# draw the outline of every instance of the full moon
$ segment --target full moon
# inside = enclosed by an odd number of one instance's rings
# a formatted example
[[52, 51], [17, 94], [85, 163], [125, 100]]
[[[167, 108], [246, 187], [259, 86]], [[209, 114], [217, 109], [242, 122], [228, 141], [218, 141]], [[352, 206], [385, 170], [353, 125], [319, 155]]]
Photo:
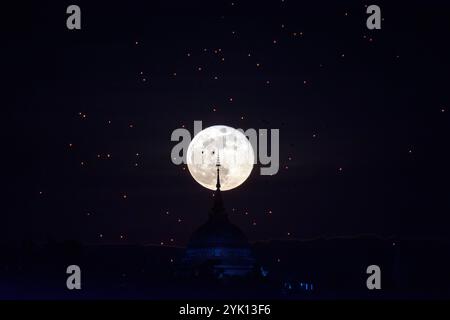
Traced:
[[193, 178], [201, 185], [212, 190], [216, 190], [217, 174], [217, 163], [220, 162], [220, 182], [222, 191], [229, 190], [237, 187], [243, 183], [248, 177], [252, 170], [254, 162], [254, 152], [251, 144], [243, 133], [231, 127], [222, 125], [216, 125], [204, 129], [195, 136], [189, 145], [187, 152], [187, 162], [188, 168]]

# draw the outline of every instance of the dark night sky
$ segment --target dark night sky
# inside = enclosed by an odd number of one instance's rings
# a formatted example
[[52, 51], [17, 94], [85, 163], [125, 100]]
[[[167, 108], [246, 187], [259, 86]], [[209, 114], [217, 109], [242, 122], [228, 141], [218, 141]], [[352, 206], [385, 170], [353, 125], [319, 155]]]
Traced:
[[203, 120], [203, 127], [221, 123], [238, 128], [280, 128], [280, 170], [276, 176], [260, 176], [258, 167], [241, 187], [224, 193], [224, 199], [232, 220], [244, 230], [251, 240], [278, 238], [303, 238], [371, 233], [383, 236], [414, 237], [448, 237], [450, 203], [448, 178], [450, 101], [449, 97], [450, 51], [448, 40], [450, 10], [445, 1], [375, 1], [382, 9], [382, 30], [366, 29], [365, 1], [237, 1], [231, 1], [144, 1], [110, 2], [76, 1], [82, 12], [82, 31], [66, 30], [66, 8], [73, 2], [37, 3], [7, 11], [11, 21], [2, 47], [6, 49], [7, 74], [14, 98], [5, 107], [8, 117], [3, 118], [7, 141], [3, 156], [12, 162], [4, 169], [7, 199], [5, 207], [6, 223], [1, 224], [0, 241], [17, 242], [29, 237], [39, 241], [73, 239], [88, 243], [158, 243], [184, 245], [193, 229], [205, 220], [211, 204], [211, 192], [199, 186], [185, 169], [170, 162], [171, 131], [184, 125], [192, 132], [194, 120]]

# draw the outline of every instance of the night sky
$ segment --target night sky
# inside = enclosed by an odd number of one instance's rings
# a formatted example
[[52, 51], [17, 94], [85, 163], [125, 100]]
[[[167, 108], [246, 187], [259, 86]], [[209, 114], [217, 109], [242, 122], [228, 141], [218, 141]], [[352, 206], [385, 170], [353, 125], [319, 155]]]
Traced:
[[[443, 1], [382, 1], [241, 1], [134, 1], [120, 2], [76, 1], [81, 9], [82, 30], [69, 31], [66, 27], [68, 1], [40, 2], [11, 9], [2, 46], [6, 54], [6, 74], [13, 98], [4, 100], [3, 126], [6, 140], [1, 156], [9, 162], [3, 168], [5, 199], [0, 234], [0, 242], [19, 243], [27, 238], [39, 241], [74, 239], [86, 243], [124, 243], [185, 245], [191, 232], [207, 219], [213, 193], [195, 182], [184, 165], [176, 166], [171, 162], [170, 153], [176, 142], [169, 141], [172, 131], [183, 126], [193, 132], [193, 120], [203, 120], [203, 127], [219, 124], [245, 129], [280, 129], [280, 170], [275, 176], [261, 176], [257, 164], [248, 180], [240, 187], [222, 194], [232, 221], [242, 228], [251, 241], [286, 238], [300, 239], [367, 234], [405, 238], [448, 238], [450, 205], [449, 188], [450, 47], [449, 43], [450, 7]], [[367, 30], [365, 5], [379, 4], [383, 19], [381, 30]]]

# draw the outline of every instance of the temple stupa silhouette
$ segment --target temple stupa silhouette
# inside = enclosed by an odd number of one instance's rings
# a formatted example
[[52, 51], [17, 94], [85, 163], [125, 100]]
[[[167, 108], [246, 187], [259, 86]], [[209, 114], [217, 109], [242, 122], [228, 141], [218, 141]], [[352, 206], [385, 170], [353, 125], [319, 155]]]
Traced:
[[195, 275], [200, 276], [207, 274], [219, 278], [248, 276], [253, 270], [255, 262], [246, 236], [237, 226], [230, 222], [228, 215], [223, 204], [222, 196], [220, 188], [220, 163], [219, 156], [217, 156], [217, 179], [216, 188], [213, 205], [210, 211], [208, 220], [193, 233], [186, 249], [184, 261], [186, 265]]

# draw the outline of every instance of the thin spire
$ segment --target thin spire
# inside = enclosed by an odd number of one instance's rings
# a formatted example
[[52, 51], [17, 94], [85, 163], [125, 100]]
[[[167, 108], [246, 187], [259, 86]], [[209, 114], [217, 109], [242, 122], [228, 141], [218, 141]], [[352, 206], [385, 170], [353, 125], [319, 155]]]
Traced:
[[210, 218], [217, 220], [227, 219], [227, 216], [224, 207], [222, 199], [221, 192], [220, 187], [221, 189], [220, 178], [220, 166], [221, 168], [219, 153], [217, 150], [217, 159], [216, 163], [217, 171], [217, 177], [216, 190], [214, 194], [214, 203], [210, 213]]
[[220, 186], [221, 188], [220, 181], [220, 165], [221, 167], [220, 162], [219, 151], [217, 151], [217, 159], [216, 163], [217, 171], [217, 179], [216, 188], [219, 192], [220, 190]]

